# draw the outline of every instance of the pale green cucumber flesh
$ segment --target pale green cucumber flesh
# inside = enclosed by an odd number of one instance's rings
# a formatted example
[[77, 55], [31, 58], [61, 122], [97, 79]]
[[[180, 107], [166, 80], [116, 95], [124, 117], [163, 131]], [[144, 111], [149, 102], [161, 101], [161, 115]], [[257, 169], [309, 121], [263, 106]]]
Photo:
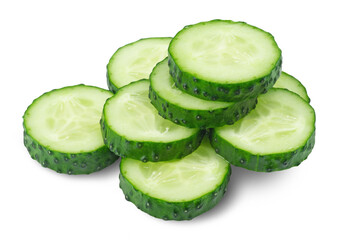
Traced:
[[104, 144], [101, 134], [99, 122], [105, 100], [112, 96], [112, 92], [95, 87], [83, 85], [77, 85], [53, 90], [42, 95], [34, 101], [27, 109], [23, 117], [24, 135], [24, 143], [32, 158], [38, 161], [44, 166], [59, 172], [71, 174], [77, 174], [90, 173], [101, 169], [113, 163], [118, 157], [110, 152]]
[[244, 118], [240, 120], [233, 125], [216, 128], [212, 131], [211, 140], [213, 146], [217, 152], [229, 160], [230, 163], [257, 171], [272, 171], [285, 169], [300, 164], [301, 161], [305, 160], [310, 153], [314, 145], [315, 135], [315, 113], [312, 107], [298, 95], [285, 89], [272, 88], [265, 94], [259, 96], [257, 107]]
[[125, 87], [121, 88], [115, 96], [107, 100], [104, 107], [101, 123], [102, 136], [106, 145], [117, 154], [124, 157], [129, 157], [144, 161], [162, 161], [185, 156], [190, 153], [198, 147], [204, 134], [204, 132], [196, 128], [187, 128], [173, 123], [159, 116], [157, 111], [150, 102], [148, 97], [149, 91], [149, 80], [142, 80], [140, 81], [131, 83]]
[[209, 100], [238, 101], [251, 97], [255, 97], [271, 88], [279, 76], [281, 68], [282, 60], [281, 51], [271, 34], [245, 23], [222, 20], [214, 20], [212, 21], [199, 23], [194, 25], [188, 26], [175, 35], [169, 46], [169, 60], [170, 72], [174, 80], [177, 84], [177, 87], [200, 98]]
[[148, 79], [151, 72], [156, 63], [162, 60], [167, 56], [168, 46], [171, 39], [170, 37], [159, 37], [157, 38], [149, 38], [141, 39], [137, 41], [130, 43], [120, 48], [114, 53], [109, 62], [107, 66], [107, 82], [109, 89], [115, 93], [118, 89], [132, 82], [142, 79]]
[[150, 91], [149, 95], [151, 102], [158, 111], [161, 116], [179, 125], [190, 127], [209, 128], [222, 126], [225, 124], [231, 124], [243, 117], [255, 107], [256, 99], [252, 98], [239, 102], [223, 102], [206, 100], [195, 97], [177, 88], [175, 83], [169, 73], [169, 68], [167, 63], [168, 59], [167, 58], [156, 65], [150, 76]]
[[159, 163], [144, 163], [130, 158], [122, 159], [120, 166], [120, 186], [128, 200], [132, 202], [143, 211], [153, 216], [167, 220], [183, 220], [190, 219], [199, 215], [216, 205], [221, 199], [225, 191], [231, 172], [230, 165], [211, 148], [209, 141], [205, 139], [197, 150], [183, 158]]
[[294, 77], [284, 72], [282, 72], [279, 78], [276, 82], [274, 86], [274, 88], [284, 88], [296, 93], [300, 96], [307, 102], [309, 103], [310, 101], [310, 99], [307, 93], [306, 89], [299, 80], [298, 80]]

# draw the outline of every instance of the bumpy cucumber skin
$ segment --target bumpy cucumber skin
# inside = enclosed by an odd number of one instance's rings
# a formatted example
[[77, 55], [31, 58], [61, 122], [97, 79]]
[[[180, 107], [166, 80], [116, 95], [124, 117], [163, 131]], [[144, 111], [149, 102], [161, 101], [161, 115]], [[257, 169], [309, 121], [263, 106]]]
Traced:
[[28, 151], [31, 157], [37, 161], [43, 166], [51, 169], [59, 173], [63, 173], [71, 175], [85, 174], [89, 174], [100, 170], [110, 165], [116, 161], [119, 157], [111, 152], [109, 150], [105, 145], [92, 152], [70, 153], [65, 153], [52, 150], [47, 147], [42, 145], [29, 134], [25, 126], [24, 127], [24, 144]]
[[149, 97], [152, 104], [158, 111], [158, 112], [162, 117], [180, 125], [191, 128], [203, 128], [201, 129], [219, 127], [225, 125], [225, 124], [230, 125], [234, 123], [240, 119], [248, 114], [251, 110], [255, 108], [257, 102], [257, 98], [250, 98], [239, 102], [235, 102], [231, 105], [225, 108], [221, 108], [213, 110], [201, 110], [185, 109], [177, 105], [168, 102], [153, 90], [150, 84]]
[[168, 58], [168, 62], [171, 76], [172, 76], [176, 86], [180, 89], [192, 95], [203, 99], [215, 101], [228, 101], [232, 102], [237, 101], [241, 101], [248, 98], [256, 98], [259, 94], [266, 93], [275, 83], [279, 77], [281, 73], [282, 57], [279, 58], [272, 71], [267, 75], [263, 77], [255, 79], [251, 81], [241, 83], [233, 84], [225, 84], [205, 81], [205, 80], [197, 78], [191, 74], [183, 71], [176, 65], [175, 61], [172, 57], [169, 52]]
[[221, 137], [216, 133], [215, 129], [210, 129], [210, 142], [216, 153], [227, 159], [228, 162], [235, 166], [241, 167], [250, 170], [260, 172], [267, 172], [278, 171], [288, 169], [292, 167], [300, 165], [301, 162], [307, 159], [313, 148], [315, 143], [315, 130], [305, 143], [300, 147], [294, 150], [287, 152], [265, 155], [261, 155], [253, 154], [247, 151], [237, 148], [227, 141]]
[[103, 113], [102, 117], [100, 121], [102, 136], [104, 140], [105, 145], [115, 154], [124, 158], [126, 157], [135, 159], [140, 160], [144, 162], [151, 161], [155, 162], [159, 161], [163, 161], [181, 158], [191, 153], [198, 148], [203, 138], [205, 131], [201, 130], [197, 131], [194, 135], [184, 139], [172, 142], [164, 143], [166, 142], [159, 142], [137, 141], [130, 140], [125, 137], [118, 134], [112, 129], [109, 126], [106, 121]]
[[120, 166], [121, 171], [119, 176], [120, 182], [120, 186], [125, 196], [126, 200], [132, 202], [136, 207], [154, 217], [163, 219], [164, 220], [190, 220], [195, 217], [209, 210], [215, 206], [219, 202], [220, 202], [225, 193], [227, 189], [227, 185], [230, 179], [231, 171], [230, 163], [228, 166], [228, 170], [223, 179], [222, 184], [212, 191], [195, 200], [184, 202], [169, 202], [156, 198], [150, 196], [143, 193], [132, 185], [123, 174], [122, 159]]

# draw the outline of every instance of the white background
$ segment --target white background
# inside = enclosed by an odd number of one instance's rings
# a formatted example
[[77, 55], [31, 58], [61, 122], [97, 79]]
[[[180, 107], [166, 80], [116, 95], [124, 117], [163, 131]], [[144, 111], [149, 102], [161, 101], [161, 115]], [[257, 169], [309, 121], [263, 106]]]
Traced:
[[[35, 1], [8, 1], [0, 1], [0, 95], [1, 99], [0, 215], [0, 239], [211, 239], [219, 238], [230, 239], [337, 239], [338, 207], [337, 188], [337, 145], [338, 49], [336, 1], [215, 1], [211, 0], [199, 1], [140, 1]], [[156, 219], [142, 212], [125, 199], [118, 185], [118, 162], [103, 171], [83, 176], [70, 176], [56, 173], [40, 166], [37, 162], [31, 159], [23, 144], [22, 114], [33, 99], [52, 89], [82, 83], [106, 88], [105, 67], [112, 54], [121, 46], [141, 38], [159, 36], [172, 36], [186, 25], [217, 18], [247, 22], [272, 33], [283, 52], [283, 70], [295, 76], [306, 86], [317, 117], [317, 131], [315, 148], [309, 158], [299, 166], [282, 172], [266, 173], [257, 173], [233, 167], [233, 172], [226, 196], [214, 209], [190, 221], [179, 222]]]

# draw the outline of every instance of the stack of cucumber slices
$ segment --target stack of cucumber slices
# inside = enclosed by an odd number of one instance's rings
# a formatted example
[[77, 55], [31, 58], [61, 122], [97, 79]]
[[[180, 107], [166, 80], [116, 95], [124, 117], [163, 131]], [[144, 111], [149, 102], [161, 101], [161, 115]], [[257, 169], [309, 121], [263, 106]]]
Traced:
[[219, 202], [226, 191], [231, 172], [230, 164], [254, 171], [265, 172], [284, 170], [298, 165], [307, 158], [315, 144], [315, 115], [305, 88], [297, 79], [282, 71], [282, 58], [281, 51], [272, 35], [258, 28], [245, 23], [226, 20], [213, 20], [184, 27], [172, 38], [146, 38], [121, 47], [112, 56], [107, 66], [107, 83], [110, 91], [91, 86], [79, 85], [53, 90], [34, 100], [24, 113], [24, 143], [32, 158], [44, 166], [61, 173], [74, 174], [88, 174], [109, 166], [120, 157], [120, 186], [126, 198], [143, 211], [155, 217], [167, 220], [184, 220], [191, 219], [209, 210]]

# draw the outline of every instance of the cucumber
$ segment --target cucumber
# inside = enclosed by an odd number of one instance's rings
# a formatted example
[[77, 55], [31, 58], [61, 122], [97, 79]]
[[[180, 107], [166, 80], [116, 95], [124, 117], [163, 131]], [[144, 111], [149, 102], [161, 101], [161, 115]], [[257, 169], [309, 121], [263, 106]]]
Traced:
[[213, 207], [222, 199], [227, 187], [231, 172], [230, 164], [220, 156], [216, 155], [209, 142], [206, 138], [202, 143], [197, 150], [183, 158], [169, 161], [156, 163], [150, 162], [145, 163], [129, 158], [122, 159], [120, 165], [120, 187], [125, 194], [125, 198], [135, 204], [138, 208], [152, 216], [166, 220], [186, 220], [191, 219], [205, 212]]
[[110, 165], [119, 158], [104, 145], [101, 135], [99, 122], [105, 100], [113, 95], [110, 91], [91, 86], [81, 85], [76, 85], [50, 91], [35, 99], [25, 112], [23, 117], [24, 137], [24, 144], [33, 159], [37, 160], [42, 165], [60, 173], [75, 174], [88, 174], [104, 168]]
[[171, 39], [170, 37], [163, 37], [161, 38], [149, 38], [141, 39], [135, 42], [130, 43], [120, 48], [114, 53], [109, 62], [107, 66], [107, 83], [110, 90], [114, 93], [120, 88], [127, 85], [131, 82], [136, 81], [142, 79], [148, 79], [151, 72], [156, 63], [164, 59], [168, 54], [168, 46]]
[[107, 100], [104, 106], [101, 123], [102, 135], [105, 143], [111, 151], [120, 156], [137, 159], [143, 161], [164, 161], [183, 157], [191, 153], [199, 146], [205, 132], [195, 128], [188, 128], [174, 124], [170, 121], [163, 118], [157, 113], [156, 109], [152, 106], [148, 97], [149, 89], [149, 80], [140, 80], [123, 87], [111, 98]]
[[197, 97], [209, 100], [234, 101], [240, 101], [246, 98], [255, 97], [271, 88], [279, 77], [281, 69], [282, 61], [281, 51], [271, 34], [260, 29], [242, 22], [235, 22], [227, 20], [213, 20], [208, 22], [203, 22], [193, 25], [187, 26], [177, 33], [170, 43], [169, 48], [169, 61], [170, 73], [177, 84], [177, 87]]
[[294, 77], [284, 72], [283, 71], [273, 87], [276, 88], [284, 88], [296, 93], [303, 98], [306, 102], [310, 103], [310, 99], [307, 93], [306, 89], [299, 80], [298, 80]]
[[153, 105], [159, 112], [161, 116], [177, 124], [188, 127], [195, 128], [209, 128], [222, 126], [225, 124], [232, 124], [250, 112], [256, 105], [256, 98], [252, 98], [238, 102], [224, 102], [203, 100], [186, 93], [175, 87], [175, 83], [169, 73], [167, 59], [165, 59], [157, 64], [150, 76], [150, 92], [149, 96]]
[[255, 109], [249, 113], [246, 117], [240, 120], [233, 125], [229, 126], [225, 126], [211, 130], [211, 143], [216, 152], [228, 160], [231, 164], [255, 171], [268, 172], [286, 169], [298, 165], [308, 157], [314, 146], [315, 140], [315, 113], [313, 108], [304, 100], [298, 95], [285, 89], [272, 88], [265, 94], [258, 97], [258, 103]]

